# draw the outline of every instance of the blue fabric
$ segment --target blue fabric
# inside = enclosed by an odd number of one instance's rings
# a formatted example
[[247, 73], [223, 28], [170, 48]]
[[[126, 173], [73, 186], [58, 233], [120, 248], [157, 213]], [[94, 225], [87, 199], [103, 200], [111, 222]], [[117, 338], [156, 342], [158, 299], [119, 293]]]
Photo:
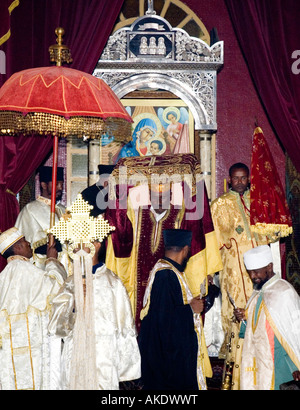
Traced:
[[155, 133], [157, 131], [157, 127], [155, 123], [152, 119], [148, 118], [145, 118], [140, 121], [139, 122], [135, 128], [132, 137], [132, 141], [131, 141], [125, 145], [124, 146], [121, 150], [118, 156], [117, 160], [124, 157], [140, 156], [140, 154], [137, 149], [136, 147], [138, 142], [139, 134], [142, 130], [143, 129], [148, 127], [152, 129]]

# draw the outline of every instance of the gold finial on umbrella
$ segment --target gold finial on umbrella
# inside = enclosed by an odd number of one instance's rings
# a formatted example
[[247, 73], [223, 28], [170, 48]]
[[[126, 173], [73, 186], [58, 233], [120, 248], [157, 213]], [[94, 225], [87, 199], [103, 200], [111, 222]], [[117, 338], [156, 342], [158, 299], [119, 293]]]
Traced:
[[[58, 137], [76, 137], [86, 139], [102, 138], [104, 134], [113, 136], [115, 141], [126, 143], [131, 140], [131, 125], [133, 121], [119, 99], [107, 84], [101, 79], [87, 73], [67, 67], [63, 67], [62, 63], [71, 61], [70, 49], [62, 44], [64, 29], [56, 28], [57, 44], [49, 47], [51, 61], [56, 61], [56, 66], [32, 68], [15, 73], [4, 83], [0, 90], [0, 134], [17, 136], [21, 134], [28, 135], [29, 139], [33, 134], [53, 135], [53, 165], [50, 227], [54, 225], [55, 213], [55, 207], [58, 148]], [[50, 235], [50, 244], [52, 240]]]
[[63, 62], [64, 63], [71, 63], [72, 61], [70, 49], [65, 45], [63, 43], [63, 36], [65, 32], [63, 28], [60, 27], [56, 28], [55, 33], [57, 37], [56, 42], [58, 44], [51, 45], [49, 48], [50, 57], [50, 61], [56, 63], [56, 66], [61, 66]]
[[63, 66], [63, 63], [71, 63], [72, 61], [70, 49], [61, 42], [65, 30], [60, 27], [55, 30], [57, 37], [57, 43], [49, 47], [50, 58], [51, 62], [56, 62], [56, 66], [39, 67], [23, 70], [12, 75], [0, 89], [0, 135], [17, 135], [22, 134], [30, 136], [34, 134], [45, 135], [51, 135], [55, 137], [70, 137], [77, 136], [78, 138], [89, 139], [101, 138], [105, 134], [113, 136], [115, 141], [126, 143], [131, 140], [131, 129], [132, 119], [119, 99], [111, 89], [103, 80], [92, 75], [78, 70]]

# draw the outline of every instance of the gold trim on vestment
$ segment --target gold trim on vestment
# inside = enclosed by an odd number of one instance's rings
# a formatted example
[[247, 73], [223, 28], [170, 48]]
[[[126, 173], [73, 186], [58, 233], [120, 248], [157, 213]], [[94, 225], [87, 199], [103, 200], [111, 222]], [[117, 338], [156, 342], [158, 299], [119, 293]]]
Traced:
[[[168, 209], [163, 217], [157, 222], [153, 213], [151, 211], [150, 213], [150, 217], [153, 223], [152, 227], [151, 238], [151, 251], [153, 255], [157, 250], [160, 242], [160, 241], [162, 233], [162, 226], [164, 221], [168, 218], [170, 213], [170, 209]], [[156, 230], [156, 226], [157, 224], [157, 228]]]
[[[18, 387], [16, 370], [14, 357], [14, 353], [17, 352], [24, 355], [28, 353], [29, 353], [30, 362], [32, 379], [32, 390], [35, 390], [35, 386], [34, 375], [32, 355], [31, 346], [29, 326], [29, 322], [27, 313], [22, 314], [12, 315], [11, 315], [7, 318], [9, 326], [11, 353], [12, 363], [14, 376], [15, 386], [15, 390], [19, 390]], [[13, 345], [13, 341], [11, 323], [17, 321], [26, 319], [27, 334], [28, 342], [28, 346], [24, 346], [19, 348], [14, 348]], [[29, 388], [25, 390], [31, 390]]]
[[149, 290], [149, 296], [147, 300], [146, 304], [142, 309], [140, 313], [140, 319], [143, 320], [144, 318], [148, 313], [150, 305], [151, 293], [153, 283], [156, 275], [159, 271], [167, 269], [172, 270], [176, 275], [179, 281], [182, 293], [183, 302], [185, 305], [188, 304], [187, 295], [186, 290], [182, 281], [181, 277], [179, 277], [179, 274], [182, 275], [172, 264], [167, 261], [163, 259], [160, 260], [161, 263], [154, 272], [153, 272], [149, 275], [148, 282], [152, 277], [152, 282], [151, 287]]

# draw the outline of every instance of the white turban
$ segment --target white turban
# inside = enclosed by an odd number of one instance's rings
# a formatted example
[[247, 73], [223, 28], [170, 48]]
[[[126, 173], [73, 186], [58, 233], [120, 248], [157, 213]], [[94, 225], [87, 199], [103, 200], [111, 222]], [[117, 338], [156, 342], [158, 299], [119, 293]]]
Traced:
[[16, 227], [13, 227], [9, 229], [0, 234], [0, 253], [3, 255], [8, 248], [9, 248], [24, 236]]
[[253, 270], [262, 268], [266, 266], [270, 263], [273, 263], [273, 259], [271, 250], [269, 246], [267, 245], [263, 245], [254, 248], [244, 253], [244, 263], [247, 270]]

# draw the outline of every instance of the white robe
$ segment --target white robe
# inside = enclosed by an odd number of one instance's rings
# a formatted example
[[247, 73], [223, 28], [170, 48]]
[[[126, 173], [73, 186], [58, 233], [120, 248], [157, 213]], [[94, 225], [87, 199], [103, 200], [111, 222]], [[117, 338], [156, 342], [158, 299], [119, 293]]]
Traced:
[[[241, 369], [241, 390], [265, 390], [274, 389], [274, 354], [269, 340], [268, 331], [269, 325], [280, 343], [296, 367], [300, 370], [300, 297], [292, 286], [286, 281], [275, 275], [264, 285], [260, 291], [254, 291], [247, 305], [248, 316], [247, 319], [247, 325], [243, 347]], [[258, 314], [257, 322], [255, 323], [254, 318], [257, 301], [260, 294], [262, 294], [262, 299], [261, 308]]]
[[[97, 383], [99, 390], [119, 390], [119, 382], [138, 379], [141, 375], [140, 365], [140, 355], [136, 337], [136, 332], [129, 298], [126, 290], [121, 280], [104, 265], [99, 268], [93, 276], [94, 304], [95, 308], [94, 315], [95, 326]], [[73, 275], [66, 280], [65, 284], [53, 302], [53, 314], [49, 326], [49, 332], [53, 335], [58, 335], [64, 338], [64, 346], [62, 357], [61, 389], [70, 389], [70, 369], [73, 341], [72, 336], [74, 324], [76, 318], [73, 310], [74, 306], [74, 286]]]
[[53, 375], [57, 366], [61, 341], [57, 338], [49, 338], [47, 330], [51, 308], [51, 300], [57, 294], [67, 275], [63, 266], [55, 259], [48, 259], [44, 270], [35, 266], [26, 258], [18, 256], [8, 257], [8, 264], [0, 275], [0, 387], [4, 390], [46, 390], [54, 388], [53, 383]]

